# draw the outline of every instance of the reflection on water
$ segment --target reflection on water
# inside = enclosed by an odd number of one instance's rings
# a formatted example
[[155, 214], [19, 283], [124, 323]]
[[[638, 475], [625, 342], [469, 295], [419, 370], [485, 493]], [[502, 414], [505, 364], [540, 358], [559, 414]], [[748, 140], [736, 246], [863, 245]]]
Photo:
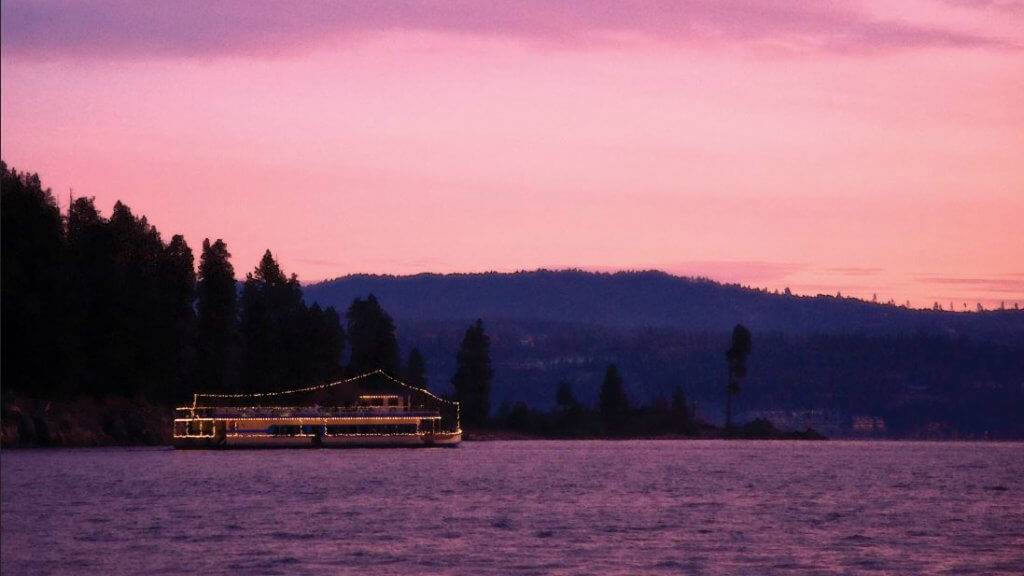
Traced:
[[693, 441], [467, 443], [457, 449], [216, 451], [104, 449], [2, 452], [2, 574], [262, 573], [459, 574], [577, 574], [608, 573], [779, 574], [884, 572], [954, 574], [1018, 574], [1024, 572], [1024, 445], [967, 443], [745, 442]]

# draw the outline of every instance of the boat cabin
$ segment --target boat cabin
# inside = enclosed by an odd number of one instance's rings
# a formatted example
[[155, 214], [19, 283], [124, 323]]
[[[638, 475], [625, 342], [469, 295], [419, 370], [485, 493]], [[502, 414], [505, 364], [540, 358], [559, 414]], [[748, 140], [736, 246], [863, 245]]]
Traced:
[[453, 446], [461, 441], [458, 403], [441, 398], [424, 389], [409, 385], [379, 370], [344, 380], [291, 390], [236, 394], [194, 394], [192, 405], [176, 408], [173, 433], [174, 445], [179, 448], [226, 447], [434, 446]]

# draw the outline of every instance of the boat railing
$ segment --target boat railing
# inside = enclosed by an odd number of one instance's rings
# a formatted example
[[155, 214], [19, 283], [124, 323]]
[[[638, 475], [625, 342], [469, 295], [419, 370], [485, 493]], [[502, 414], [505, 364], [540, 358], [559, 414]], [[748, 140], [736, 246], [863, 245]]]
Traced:
[[421, 416], [426, 417], [438, 415], [438, 411], [420, 407], [394, 406], [343, 406], [321, 407], [279, 407], [275, 406], [257, 407], [239, 407], [226, 406], [222, 407], [181, 407], [177, 409], [177, 418], [259, 418], [263, 417], [278, 418], [318, 418], [391, 415], [396, 416]]

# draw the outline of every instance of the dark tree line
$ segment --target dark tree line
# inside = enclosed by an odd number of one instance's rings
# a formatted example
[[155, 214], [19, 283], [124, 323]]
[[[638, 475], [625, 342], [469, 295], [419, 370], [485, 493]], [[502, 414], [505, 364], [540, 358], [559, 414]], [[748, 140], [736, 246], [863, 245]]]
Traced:
[[128, 207], [118, 201], [108, 219], [101, 215], [90, 198], [74, 199], [66, 215], [61, 214], [50, 190], [42, 188], [38, 175], [15, 172], [2, 164], [2, 247], [3, 365], [5, 391], [21, 391], [45, 398], [74, 393], [134, 395], [141, 392], [157, 400], [170, 400], [191, 375], [195, 360], [195, 278], [193, 253], [182, 236], [174, 236], [167, 243], [145, 218], [134, 215]]
[[[165, 242], [158, 230], [119, 201], [108, 218], [100, 214], [91, 198], [75, 198], [63, 215], [50, 191], [43, 188], [38, 175], [18, 172], [2, 166], [2, 355], [4, 395], [15, 393], [41, 398], [118, 395], [127, 397], [142, 396], [154, 402], [164, 403], [180, 399], [195, 390], [256, 391], [317, 382], [343, 374], [341, 363], [346, 337], [336, 310], [304, 303], [297, 277], [286, 275], [268, 251], [239, 288], [225, 242], [204, 240], [197, 276], [193, 252], [180, 234]], [[350, 311], [349, 322], [361, 314]]]
[[556, 437], [600, 437], [694, 435], [700, 431], [701, 425], [695, 417], [693, 406], [689, 404], [682, 388], [677, 386], [671, 398], [657, 397], [647, 406], [632, 406], [624, 387], [624, 382], [616, 365], [612, 364], [606, 368], [597, 405], [594, 409], [578, 401], [570, 384], [564, 381], [559, 383], [555, 396], [555, 408], [549, 411], [534, 410], [521, 401], [511, 405], [503, 404], [498, 410], [494, 420], [496, 426], [528, 434]]
[[[74, 199], [65, 215], [36, 174], [20, 173], [2, 163], [2, 356], [4, 393], [47, 399], [81, 395], [143, 397], [160, 404], [182, 399], [194, 391], [248, 392], [285, 389], [381, 369], [422, 388], [428, 385], [424, 354], [414, 347], [403, 365], [393, 320], [373, 295], [354, 299], [342, 319], [334, 308], [306, 304], [297, 275], [285, 273], [268, 249], [255, 269], [239, 284], [225, 241], [204, 239], [197, 269], [193, 252], [180, 234], [165, 242], [156, 228], [119, 201], [108, 219], [98, 211], [92, 198]], [[474, 424], [488, 419], [491, 374], [488, 339], [479, 321], [468, 330], [459, 355], [460, 369], [453, 379], [457, 396], [467, 404], [467, 418]], [[350, 361], [342, 363], [347, 348]]]
[[[192, 250], [180, 234], [165, 242], [156, 228], [118, 201], [108, 219], [99, 213], [92, 198], [75, 198], [63, 215], [50, 191], [43, 188], [37, 175], [17, 172], [2, 164], [2, 359], [5, 395], [13, 392], [39, 398], [72, 397], [76, 395], [142, 397], [161, 404], [181, 399], [196, 391], [248, 392], [286, 389], [381, 369], [416, 386], [428, 387], [424, 354], [414, 347], [403, 364], [393, 320], [374, 296], [355, 298], [342, 318], [334, 308], [305, 303], [298, 277], [286, 274], [268, 249], [255, 269], [239, 284], [228, 247], [222, 240], [204, 240], [197, 268]], [[503, 407], [491, 418], [492, 367], [491, 340], [479, 319], [466, 329], [456, 356], [456, 369], [450, 382], [467, 428], [495, 425], [562, 435], [618, 435], [644, 433], [682, 433], [693, 430], [692, 413], [680, 388], [670, 400], [658, 397], [650, 406], [632, 407], [616, 365], [608, 365], [596, 410], [578, 401], [569, 383], [561, 382], [556, 393], [556, 409], [548, 413], [532, 412], [524, 403]], [[737, 391], [749, 345], [749, 332], [738, 325], [729, 354], [729, 401]]]

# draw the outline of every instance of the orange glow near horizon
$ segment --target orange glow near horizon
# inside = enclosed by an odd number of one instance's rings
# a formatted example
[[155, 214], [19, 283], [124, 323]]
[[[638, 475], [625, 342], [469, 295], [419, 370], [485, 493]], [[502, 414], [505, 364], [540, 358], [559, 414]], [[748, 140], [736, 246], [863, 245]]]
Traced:
[[[715, 7], [635, 17], [628, 26], [528, 3], [515, 15], [485, 8], [452, 16], [427, 2], [398, 15], [384, 8], [285, 22], [255, 38], [240, 28], [258, 28], [289, 8], [272, 3], [243, 25], [205, 17], [213, 28], [173, 33], [189, 19], [154, 9], [144, 22], [166, 18], [166, 26], [148, 37], [88, 18], [96, 33], [73, 36], [74, 26], [43, 18], [47, 4], [4, 3], [0, 141], [4, 161], [18, 169], [36, 171], [66, 206], [68, 194], [94, 197], [106, 215], [117, 198], [148, 217], [165, 235], [183, 232], [196, 253], [204, 237], [225, 239], [240, 277], [268, 247], [306, 282], [359, 272], [394, 274], [573, 267], [602, 270], [652, 268], [804, 294], [829, 293], [956, 308], [1024, 304], [1024, 105], [1024, 11], [1014, 3], [920, 1], [891, 8], [880, 2], [851, 3], [823, 13], [815, 3], [785, 5], [727, 1]], [[137, 13], [109, 18], [129, 29]], [[594, 2], [593, 14], [624, 5]], [[135, 8], [101, 4], [99, 11]]]

